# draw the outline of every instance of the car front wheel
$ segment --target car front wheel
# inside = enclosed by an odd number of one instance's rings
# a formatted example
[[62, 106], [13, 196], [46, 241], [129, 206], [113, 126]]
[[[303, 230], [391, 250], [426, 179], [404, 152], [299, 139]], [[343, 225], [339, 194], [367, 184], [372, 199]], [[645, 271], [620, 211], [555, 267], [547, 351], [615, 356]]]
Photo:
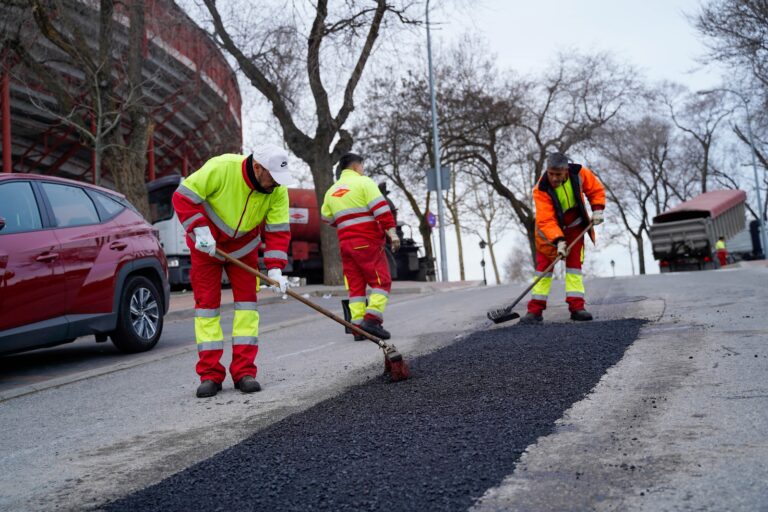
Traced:
[[132, 276], [126, 281], [119, 305], [117, 328], [111, 335], [112, 342], [121, 351], [127, 353], [136, 353], [150, 350], [156, 345], [162, 332], [163, 324], [162, 303], [161, 296], [156, 287], [150, 280], [142, 276]]

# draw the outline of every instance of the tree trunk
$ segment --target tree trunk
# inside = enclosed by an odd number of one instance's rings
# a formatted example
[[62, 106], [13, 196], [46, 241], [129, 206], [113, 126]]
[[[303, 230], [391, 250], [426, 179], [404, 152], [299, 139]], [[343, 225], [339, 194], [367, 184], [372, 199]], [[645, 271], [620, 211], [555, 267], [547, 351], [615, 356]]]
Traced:
[[[336, 230], [325, 223], [321, 223], [320, 232], [320, 243], [323, 266], [323, 282], [327, 285], [338, 285], [343, 284], [343, 272]], [[310, 164], [310, 168], [313, 179], [318, 209], [322, 206], [325, 194], [333, 183], [332, 161], [326, 150], [327, 146], [318, 149], [315, 153], [315, 158]]]
[[464, 261], [463, 254], [463, 248], [461, 228], [458, 217], [457, 215], [454, 215], [454, 224], [457, 241], [459, 263], [460, 277], [461, 282], [466, 280]]
[[639, 234], [634, 237], [637, 245], [637, 249], [639, 268], [639, 273], [642, 275], [646, 274], [644, 255], [644, 247], [642, 233], [641, 231]]
[[[105, 155], [106, 164], [114, 180], [116, 189], [125, 195], [126, 199], [133, 204], [142, 216], [149, 221], [151, 217], [146, 188], [145, 176], [146, 156], [142, 154], [125, 147], [124, 143], [116, 147], [110, 148]], [[146, 142], [144, 146], [146, 150]]]
[[486, 224], [486, 239], [493, 268], [496, 282], [497, 285], [501, 284], [501, 280], [494, 249], [495, 244], [490, 240], [492, 240], [491, 229], [490, 224]]
[[523, 223], [525, 227], [529, 244], [529, 248], [531, 252], [531, 261], [534, 268], [536, 267], [536, 248], [535, 235], [536, 237], [535, 228], [535, 221]]

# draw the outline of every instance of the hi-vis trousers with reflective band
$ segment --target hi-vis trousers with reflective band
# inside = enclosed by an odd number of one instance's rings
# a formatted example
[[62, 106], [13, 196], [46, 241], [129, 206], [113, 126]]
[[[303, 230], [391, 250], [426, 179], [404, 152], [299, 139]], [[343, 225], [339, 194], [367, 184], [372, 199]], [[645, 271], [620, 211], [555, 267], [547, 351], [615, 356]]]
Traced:
[[[383, 322], [383, 316], [388, 300], [391, 287], [391, 279], [383, 241], [377, 242], [361, 239], [340, 241], [340, 249], [342, 260], [345, 283], [349, 291], [349, 305], [352, 323], [359, 324], [364, 320], [371, 321], [379, 324]], [[370, 288], [366, 307], [366, 287]]]
[[[230, 367], [230, 374], [235, 382], [247, 375], [255, 377], [257, 370], [254, 362], [258, 352], [258, 338], [259, 314], [256, 308], [256, 300], [257, 280], [254, 276], [234, 265], [223, 262], [197, 250], [192, 245], [190, 278], [195, 300], [195, 333], [199, 358], [196, 368], [201, 380], [212, 380], [220, 384], [226, 378], [225, 368], [220, 362], [224, 346], [224, 336], [220, 323], [220, 306], [222, 269], [225, 269], [230, 280], [234, 301], [234, 318], [232, 332], [232, 361]], [[254, 251], [240, 260], [251, 266], [258, 267], [258, 252]]]
[[[566, 301], [571, 312], [585, 309], [585, 290], [583, 282], [582, 267], [584, 256], [584, 240], [582, 236], [579, 241], [575, 244], [566, 258], [566, 274], [565, 279]], [[552, 272], [548, 272], [532, 290], [532, 298], [528, 304], [528, 312], [539, 315], [546, 309], [548, 297], [552, 282]], [[553, 260], [537, 251], [536, 258], [536, 277], [540, 276]], [[565, 229], [566, 243], [570, 244], [580, 233], [583, 227], [579, 227]]]

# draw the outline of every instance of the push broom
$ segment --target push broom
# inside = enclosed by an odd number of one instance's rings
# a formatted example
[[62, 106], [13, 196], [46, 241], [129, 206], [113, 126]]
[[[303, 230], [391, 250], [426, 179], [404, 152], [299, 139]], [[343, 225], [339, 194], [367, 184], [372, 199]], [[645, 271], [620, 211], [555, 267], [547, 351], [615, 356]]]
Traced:
[[[330, 311], [301, 296], [288, 288], [286, 294], [331, 319], [346, 327], [356, 334], [365, 338], [379, 346], [382, 350], [384, 354], [385, 366], [385, 372], [389, 373], [391, 382], [396, 382], [408, 379], [410, 375], [410, 370], [404, 358], [397, 350], [394, 345], [388, 344], [379, 338], [365, 331], [356, 325], [341, 318]], [[270, 285], [277, 285], [277, 283], [261, 272], [224, 252], [217, 248], [216, 253], [231, 263], [254, 275], [263, 281]]]
[[[557, 262], [563, 259], [563, 256], [558, 255], [552, 263], [523, 291], [521, 295], [510, 304], [501, 308], [494, 309], [487, 312], [487, 317], [496, 324], [512, 320], [520, 317], [519, 313], [512, 311], [515, 306], [532, 290], [547, 273], [551, 272]], [[566, 247], [566, 254], [570, 253], [572, 248], [593, 226], [591, 221], [586, 228]]]

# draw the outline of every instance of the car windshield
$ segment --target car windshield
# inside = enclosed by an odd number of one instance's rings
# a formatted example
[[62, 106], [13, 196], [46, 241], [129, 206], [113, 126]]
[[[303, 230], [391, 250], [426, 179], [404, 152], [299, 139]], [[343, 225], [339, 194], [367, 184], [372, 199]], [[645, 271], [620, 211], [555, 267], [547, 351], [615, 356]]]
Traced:
[[157, 189], [149, 193], [149, 200], [151, 219], [151, 223], [153, 224], [157, 222], [171, 219], [174, 214], [172, 203], [172, 197], [178, 185], [176, 184]]

